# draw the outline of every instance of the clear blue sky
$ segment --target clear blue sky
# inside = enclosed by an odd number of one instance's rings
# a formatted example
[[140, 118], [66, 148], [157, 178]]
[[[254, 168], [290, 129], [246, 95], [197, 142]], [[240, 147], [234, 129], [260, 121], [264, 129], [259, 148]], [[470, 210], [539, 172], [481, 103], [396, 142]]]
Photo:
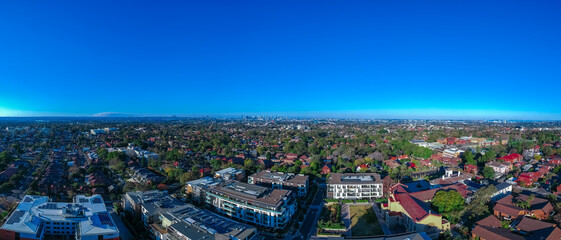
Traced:
[[385, 117], [551, 119], [561, 119], [559, 96], [561, 75], [561, 1], [274, 1], [260, 0], [256, 1], [3, 1], [0, 5], [0, 116], [91, 115], [110, 112], [132, 115], [211, 115], [252, 113], [306, 116], [319, 115]]

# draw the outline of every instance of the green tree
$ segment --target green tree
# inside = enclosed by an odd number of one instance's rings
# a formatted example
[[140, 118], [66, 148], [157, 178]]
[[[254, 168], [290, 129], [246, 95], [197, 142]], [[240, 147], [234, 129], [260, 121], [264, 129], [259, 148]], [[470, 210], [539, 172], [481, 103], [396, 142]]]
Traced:
[[439, 213], [448, 213], [454, 211], [462, 210], [465, 204], [465, 200], [462, 195], [455, 190], [451, 190], [449, 191], [438, 191], [433, 198], [432, 202], [433, 206], [434, 206], [438, 209]]
[[483, 170], [483, 175], [484, 177], [489, 179], [493, 179], [495, 175], [495, 170], [494, 172], [493, 168], [489, 167], [485, 167]]
[[463, 155], [463, 159], [466, 164], [470, 164], [475, 165], [477, 164], [474, 158], [474, 156], [472, 152], [470, 151], [466, 151]]

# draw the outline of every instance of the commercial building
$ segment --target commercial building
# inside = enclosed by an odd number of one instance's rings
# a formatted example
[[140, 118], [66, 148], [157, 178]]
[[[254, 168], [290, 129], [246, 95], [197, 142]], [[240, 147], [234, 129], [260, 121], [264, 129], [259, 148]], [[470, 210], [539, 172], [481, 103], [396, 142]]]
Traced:
[[300, 197], [304, 197], [307, 195], [309, 184], [309, 177], [301, 174], [295, 175], [296, 174], [287, 173], [264, 171], [260, 171], [248, 177], [248, 183], [253, 184], [269, 187], [276, 189], [283, 189], [290, 190], [295, 193]]
[[327, 182], [327, 197], [335, 199], [366, 199], [379, 198], [383, 196], [383, 182], [379, 174], [375, 173], [332, 173]]
[[94, 195], [90, 197], [79, 195], [75, 197], [73, 203], [57, 202], [50, 202], [49, 198], [45, 196], [40, 196], [26, 195], [5, 223], [0, 228], [0, 239], [66, 239], [89, 240], [119, 240], [119, 232], [107, 210], [103, 200], [100, 195]]
[[249, 223], [264, 227], [276, 229], [281, 229], [286, 226], [294, 214], [296, 209], [296, 205], [294, 196], [292, 192], [288, 190], [272, 189], [244, 183], [236, 181], [227, 181], [215, 186], [208, 188], [206, 193], [206, 203], [210, 206], [217, 212], [239, 220], [243, 222]]

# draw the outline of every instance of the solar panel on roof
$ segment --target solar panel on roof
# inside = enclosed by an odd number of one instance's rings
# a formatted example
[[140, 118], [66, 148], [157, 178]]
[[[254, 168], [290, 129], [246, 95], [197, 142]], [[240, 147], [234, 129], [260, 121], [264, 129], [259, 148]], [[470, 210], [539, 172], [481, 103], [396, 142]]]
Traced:
[[92, 201], [92, 203], [98, 204], [102, 203], [101, 199], [99, 198], [94, 198]]
[[57, 204], [55, 203], [47, 203], [45, 204], [40, 206], [37, 208], [44, 209], [58, 209]]
[[27, 203], [31, 202], [34, 200], [32, 198], [27, 196], [26, 198], [25, 196], [24, 202]]
[[109, 217], [108, 213], [98, 213], [98, 216], [100, 220], [101, 224], [105, 225], [114, 226], [113, 222], [112, 222], [110, 217]]
[[80, 201], [80, 203], [84, 203], [88, 202], [88, 199], [82, 198], [78, 201]]
[[7, 224], [11, 224], [18, 223], [25, 214], [25, 213], [26, 212], [17, 210], [17, 211], [14, 212], [10, 218], [6, 223]]

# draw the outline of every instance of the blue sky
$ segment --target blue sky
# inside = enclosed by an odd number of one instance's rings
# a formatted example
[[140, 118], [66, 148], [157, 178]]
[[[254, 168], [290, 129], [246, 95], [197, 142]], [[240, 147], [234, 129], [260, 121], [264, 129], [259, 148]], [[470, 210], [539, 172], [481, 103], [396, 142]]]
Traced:
[[228, 115], [251, 114], [305, 116], [353, 116], [379, 118], [479, 118], [532, 119], [561, 119], [561, 106], [558, 102], [561, 82], [561, 1], [249, 1], [16, 1], [0, 3], [0, 116], [84, 116], [120, 114], [129, 115]]

